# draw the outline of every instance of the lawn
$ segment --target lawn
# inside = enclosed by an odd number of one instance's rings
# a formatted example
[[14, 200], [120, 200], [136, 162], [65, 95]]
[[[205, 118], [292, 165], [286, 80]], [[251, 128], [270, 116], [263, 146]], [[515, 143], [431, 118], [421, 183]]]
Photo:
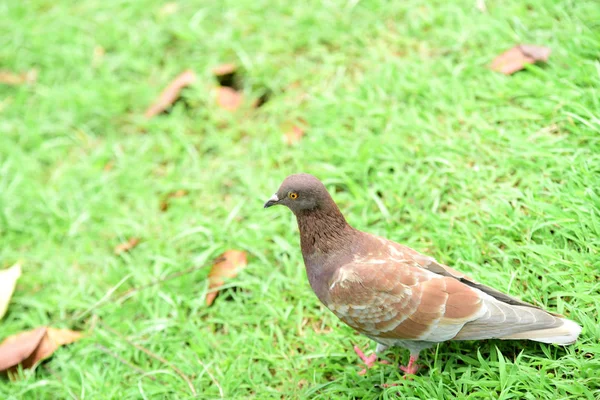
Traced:
[[[42, 325], [84, 330], [86, 338], [58, 350], [51, 359], [13, 381], [0, 377], [0, 399], [122, 399], [193, 398], [190, 382], [199, 398], [434, 399], [600, 399], [600, 8], [595, 0], [486, 1], [483, 13], [474, 1], [320, 1], [248, 0], [162, 2], [10, 0], [0, 6], [0, 69], [19, 72], [37, 68], [37, 82], [0, 88], [0, 269], [21, 261], [23, 270], [8, 312], [0, 324], [0, 338]], [[265, 210], [261, 207], [287, 174], [306, 171], [322, 178], [352, 226], [407, 244], [496, 288], [565, 315], [584, 326], [579, 342], [567, 348], [524, 341], [491, 341], [442, 344], [421, 354], [424, 367], [413, 380], [405, 380], [395, 365], [380, 365], [363, 375], [352, 345], [375, 349], [367, 338], [356, 335], [320, 304], [308, 285], [300, 251], [296, 221], [283, 207]], [[208, 308], [204, 302], [211, 261], [230, 248], [248, 253], [248, 265]], [[550, 60], [508, 77], [487, 68], [495, 56], [520, 42], [551, 47]], [[225, 62], [237, 63], [247, 104], [234, 113], [216, 106], [212, 68]], [[176, 75], [189, 68], [198, 76], [169, 112], [146, 120], [144, 110]], [[305, 126], [305, 137], [290, 147], [281, 137], [293, 124]], [[116, 255], [113, 248], [134, 236], [142, 240], [133, 250]], [[394, 362], [407, 361], [408, 353], [395, 348], [384, 355]], [[188, 194], [170, 199], [168, 209], [160, 205], [168, 194], [179, 190]], [[256, 110], [248, 104], [266, 93], [269, 100]], [[165, 280], [171, 274], [192, 269], [179, 277]]]

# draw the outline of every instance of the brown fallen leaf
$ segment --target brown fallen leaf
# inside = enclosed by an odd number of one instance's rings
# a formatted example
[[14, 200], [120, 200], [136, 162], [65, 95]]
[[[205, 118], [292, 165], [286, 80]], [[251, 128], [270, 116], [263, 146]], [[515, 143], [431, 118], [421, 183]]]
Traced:
[[269, 90], [265, 90], [261, 95], [252, 102], [252, 107], [255, 108], [259, 108], [261, 107], [270, 100], [272, 96], [272, 92]]
[[295, 125], [283, 135], [283, 139], [286, 144], [289, 145], [293, 145], [297, 143], [301, 140], [304, 135], [305, 132], [303, 128], [299, 126]]
[[4, 371], [16, 368], [20, 364], [25, 369], [34, 367], [39, 362], [49, 357], [55, 352], [58, 347], [74, 342], [82, 337], [82, 333], [66, 329], [59, 329], [48, 327], [40, 327], [33, 330], [19, 333], [8, 337], [0, 344], [0, 371]]
[[140, 239], [135, 237], [132, 237], [127, 241], [120, 244], [115, 247], [114, 252], [117, 255], [121, 254], [121, 253], [130, 251], [134, 248], [140, 243]]
[[169, 206], [170, 205], [169, 200], [173, 198], [180, 198], [186, 196], [188, 193], [188, 191], [183, 189], [179, 189], [179, 190], [172, 192], [168, 193], [160, 204], [160, 211], [164, 211], [168, 210]]
[[224, 63], [216, 66], [212, 68], [212, 73], [218, 82], [220, 87], [229, 87], [237, 91], [242, 88], [241, 78], [238, 73], [238, 68], [236, 64], [230, 63]]
[[521, 51], [529, 57], [533, 58], [536, 61], [540, 61], [547, 62], [549, 57], [551, 53], [551, 49], [547, 47], [531, 45], [519, 45]]
[[196, 76], [192, 70], [186, 70], [176, 77], [161, 93], [155, 101], [145, 112], [145, 118], [151, 118], [163, 112], [173, 104], [179, 97], [181, 90], [195, 82]]
[[167, 199], [166, 199], [162, 201], [161, 202], [159, 207], [160, 211], [164, 212], [168, 210], [170, 204], [169, 203]]
[[552, 50], [546, 47], [531, 45], [518, 45], [501, 54], [493, 60], [490, 66], [491, 69], [504, 74], [510, 75], [524, 68], [526, 64], [531, 64], [540, 61], [546, 62]]
[[218, 106], [226, 110], [231, 111], [236, 111], [240, 107], [243, 102], [243, 94], [230, 87], [217, 87], [217, 102]]
[[234, 74], [237, 70], [237, 66], [235, 64], [231, 63], [225, 63], [212, 68], [212, 73], [217, 77]]
[[20, 73], [16, 73], [9, 71], [0, 71], [0, 84], [15, 85], [29, 84], [33, 83], [37, 80], [38, 72], [36, 69], [31, 69], [27, 71]]
[[218, 290], [213, 290], [223, 285], [226, 279], [235, 277], [247, 264], [247, 257], [245, 252], [237, 250], [226, 250], [223, 254], [212, 267], [208, 276], [209, 284], [209, 291], [206, 296], [206, 303], [209, 307], [213, 303], [218, 294]]
[[300, 390], [301, 389], [309, 384], [309, 383], [306, 379], [302, 379], [298, 381], [297, 386]]

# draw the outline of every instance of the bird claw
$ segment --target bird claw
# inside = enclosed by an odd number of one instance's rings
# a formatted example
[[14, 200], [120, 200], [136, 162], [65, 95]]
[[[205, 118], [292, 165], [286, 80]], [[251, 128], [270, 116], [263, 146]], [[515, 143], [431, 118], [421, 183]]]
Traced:
[[419, 370], [420, 366], [416, 364], [416, 362], [417, 358], [411, 355], [407, 366], [399, 366], [399, 369], [405, 373], [406, 375], [403, 377], [405, 378], [416, 373]]
[[362, 350], [358, 346], [354, 346], [354, 350], [357, 355], [362, 361], [365, 365], [367, 367], [358, 372], [358, 375], [365, 375], [368, 369], [372, 368], [375, 364], [377, 362], [388, 365], [391, 363], [386, 360], [377, 361], [378, 357], [376, 353], [369, 355], [371, 356], [366, 356]]
[[369, 355], [371, 356], [366, 356], [362, 350], [357, 346], [354, 346], [354, 350], [355, 352], [358, 356], [365, 364], [367, 368], [358, 373], [362, 375], [366, 373], [366, 369], [369, 369], [374, 366], [374, 365], [377, 360], [377, 355], [375, 354]]
[[[372, 368], [377, 361], [377, 354], [371, 354], [370, 356], [366, 356], [362, 350], [357, 346], [355, 345], [353, 349], [357, 355], [362, 361], [366, 367], [357, 373], [362, 376], [366, 374], [368, 369]], [[420, 367], [416, 362], [418, 357], [418, 353], [417, 356], [411, 355], [409, 359], [409, 363], [405, 366], [401, 365], [399, 369], [404, 372], [404, 379], [412, 379], [412, 375], [416, 374]], [[390, 364], [390, 362], [386, 360], [382, 360], [378, 363], [385, 364]], [[382, 387], [390, 387], [395, 386], [398, 384], [386, 384]]]
[[409, 368], [408, 366], [401, 366], [399, 367], [401, 371], [402, 371], [405, 373], [404, 378], [409, 378], [417, 372], [418, 372], [419, 368], [419, 366], [415, 365]]

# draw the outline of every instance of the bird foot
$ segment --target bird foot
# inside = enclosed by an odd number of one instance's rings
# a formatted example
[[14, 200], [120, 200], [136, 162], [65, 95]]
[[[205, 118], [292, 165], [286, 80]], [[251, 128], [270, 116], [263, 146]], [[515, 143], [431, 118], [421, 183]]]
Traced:
[[417, 357], [411, 355], [407, 366], [399, 366], [400, 370], [401, 370], [406, 374], [405, 378], [410, 375], [414, 374], [419, 370], [420, 366], [416, 364]]
[[[367, 370], [373, 367], [377, 361], [377, 356], [375, 353], [370, 355], [371, 356], [366, 356], [362, 350], [357, 346], [354, 346], [354, 351], [363, 362], [366, 366], [367, 367], [363, 369], [357, 374], [362, 375], [366, 374]], [[382, 360], [378, 363], [385, 364], [389, 364], [389, 362], [385, 360]]]

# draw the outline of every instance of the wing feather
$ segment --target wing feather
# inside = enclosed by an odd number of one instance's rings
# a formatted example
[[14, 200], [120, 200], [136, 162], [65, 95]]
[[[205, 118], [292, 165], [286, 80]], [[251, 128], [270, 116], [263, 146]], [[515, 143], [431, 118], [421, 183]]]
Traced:
[[[455, 336], [466, 323], [477, 318], [481, 312], [482, 304], [479, 292], [452, 278], [439, 276], [430, 272], [414, 266], [392, 263], [382, 264], [374, 271], [371, 265], [358, 262], [354, 262], [343, 267], [331, 279], [328, 307], [341, 319], [355, 329], [364, 334], [377, 337], [435, 341], [433, 342], [448, 340]], [[434, 329], [440, 325], [445, 326], [443, 330]]]
[[373, 263], [372, 259], [367, 261], [358, 259], [338, 269], [329, 282], [329, 295], [326, 304], [342, 321], [367, 336], [389, 339], [437, 342], [449, 340], [468, 340], [498, 338], [527, 338], [540, 341], [554, 340], [558, 343], [571, 343], [580, 332], [573, 328], [579, 326], [559, 316], [481, 284], [465, 275], [411, 249], [388, 241], [390, 249], [383, 262]]

